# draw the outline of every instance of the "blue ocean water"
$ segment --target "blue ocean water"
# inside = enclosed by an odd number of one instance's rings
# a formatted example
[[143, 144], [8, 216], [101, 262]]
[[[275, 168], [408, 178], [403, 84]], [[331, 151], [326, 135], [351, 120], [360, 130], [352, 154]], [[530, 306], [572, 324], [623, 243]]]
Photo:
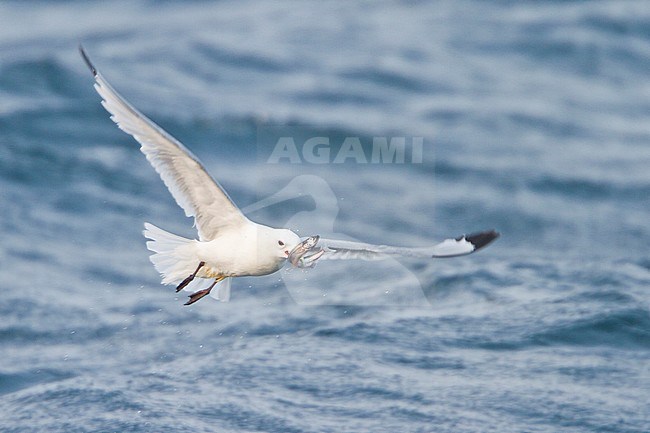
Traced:
[[[504, 1], [377, 2], [141, 1], [126, 2], [10, 1], [0, 3], [0, 421], [2, 432], [640, 432], [650, 432], [650, 77], [650, 10], [644, 1]], [[375, 243], [422, 245], [467, 232], [496, 228], [503, 236], [486, 250], [464, 258], [427, 262], [319, 263], [315, 268], [235, 281], [230, 304], [206, 300], [186, 308], [171, 287], [160, 286], [141, 235], [144, 220], [190, 238], [194, 231], [134, 142], [108, 119], [76, 48], [81, 41], [108, 80], [130, 101], [191, 148], [243, 209], [284, 190], [286, 201], [251, 212], [256, 221], [301, 230], [301, 234], [333, 234]], [[270, 144], [281, 136], [330, 138], [332, 158], [347, 136], [368, 145], [374, 137], [424, 138], [423, 162], [327, 164], [272, 162]]]

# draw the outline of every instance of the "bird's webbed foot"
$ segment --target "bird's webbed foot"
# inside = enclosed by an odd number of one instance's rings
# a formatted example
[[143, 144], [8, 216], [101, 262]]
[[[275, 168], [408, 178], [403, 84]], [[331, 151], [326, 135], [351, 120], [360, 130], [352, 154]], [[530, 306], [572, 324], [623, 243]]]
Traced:
[[200, 269], [205, 265], [205, 261], [201, 261], [195, 271], [181, 282], [176, 288], [177, 293], [184, 289], [187, 285], [191, 283]]
[[223, 280], [226, 276], [218, 276], [212, 283], [208, 288], [200, 290], [189, 295], [189, 300], [183, 305], [190, 305], [198, 301], [209, 294], [214, 287], [218, 282]]
[[190, 299], [183, 305], [190, 305], [196, 302], [204, 297], [209, 294], [211, 290], [209, 289], [204, 289], [196, 292], [190, 295], [189, 296]]

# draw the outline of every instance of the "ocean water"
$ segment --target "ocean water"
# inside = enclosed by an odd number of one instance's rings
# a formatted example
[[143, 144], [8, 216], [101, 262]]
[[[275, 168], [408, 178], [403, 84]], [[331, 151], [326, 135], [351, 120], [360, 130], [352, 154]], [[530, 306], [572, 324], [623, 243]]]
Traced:
[[[1, 432], [649, 432], [650, 423], [650, 9], [645, 1], [502, 1], [378, 2], [144, 1], [104, 2], [42, 1], [0, 3], [0, 426]], [[76, 47], [81, 41], [105, 77], [130, 101], [192, 149], [235, 200], [259, 222], [317, 234], [389, 244], [421, 246], [456, 235], [495, 227], [503, 236], [489, 248], [471, 256], [440, 261], [324, 262], [307, 271], [288, 269], [272, 276], [235, 280], [230, 304], [207, 299], [187, 308], [172, 287], [161, 286], [141, 236], [144, 220], [189, 238], [196, 234], [134, 142], [108, 119]], [[331, 156], [325, 163], [270, 158], [278, 138], [327, 137]], [[372, 163], [370, 146], [376, 137], [423, 139], [422, 161]], [[333, 159], [349, 136], [362, 142], [368, 164], [352, 157], [340, 164]]]

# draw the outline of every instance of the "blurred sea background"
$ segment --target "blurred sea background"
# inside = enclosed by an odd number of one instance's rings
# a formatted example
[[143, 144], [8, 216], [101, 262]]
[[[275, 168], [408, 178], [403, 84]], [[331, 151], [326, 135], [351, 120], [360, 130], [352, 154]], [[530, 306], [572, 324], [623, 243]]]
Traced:
[[[650, 9], [645, 1], [328, 1], [142, 1], [3, 1], [0, 6], [0, 423], [2, 432], [639, 432], [650, 432]], [[242, 208], [284, 191], [282, 201], [250, 214], [261, 223], [376, 243], [421, 246], [464, 233], [496, 228], [503, 236], [484, 251], [467, 257], [436, 261], [320, 263], [312, 270], [288, 270], [266, 277], [235, 280], [230, 304], [207, 299], [187, 308], [172, 288], [160, 285], [141, 234], [144, 220], [189, 238], [196, 234], [132, 139], [110, 122], [76, 48], [81, 41], [104, 76], [132, 103], [189, 147]], [[373, 137], [424, 137], [423, 163], [270, 163], [268, 143], [282, 136], [330, 138], [333, 156], [345, 137], [359, 137], [366, 147]]]

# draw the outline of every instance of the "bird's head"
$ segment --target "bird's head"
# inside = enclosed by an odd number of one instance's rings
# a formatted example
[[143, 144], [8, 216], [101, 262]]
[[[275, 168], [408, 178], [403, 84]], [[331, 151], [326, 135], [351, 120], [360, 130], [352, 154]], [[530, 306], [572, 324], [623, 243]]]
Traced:
[[286, 229], [274, 229], [275, 239], [274, 239], [277, 250], [278, 256], [284, 259], [288, 258], [290, 253], [301, 241], [298, 235], [290, 230]]

